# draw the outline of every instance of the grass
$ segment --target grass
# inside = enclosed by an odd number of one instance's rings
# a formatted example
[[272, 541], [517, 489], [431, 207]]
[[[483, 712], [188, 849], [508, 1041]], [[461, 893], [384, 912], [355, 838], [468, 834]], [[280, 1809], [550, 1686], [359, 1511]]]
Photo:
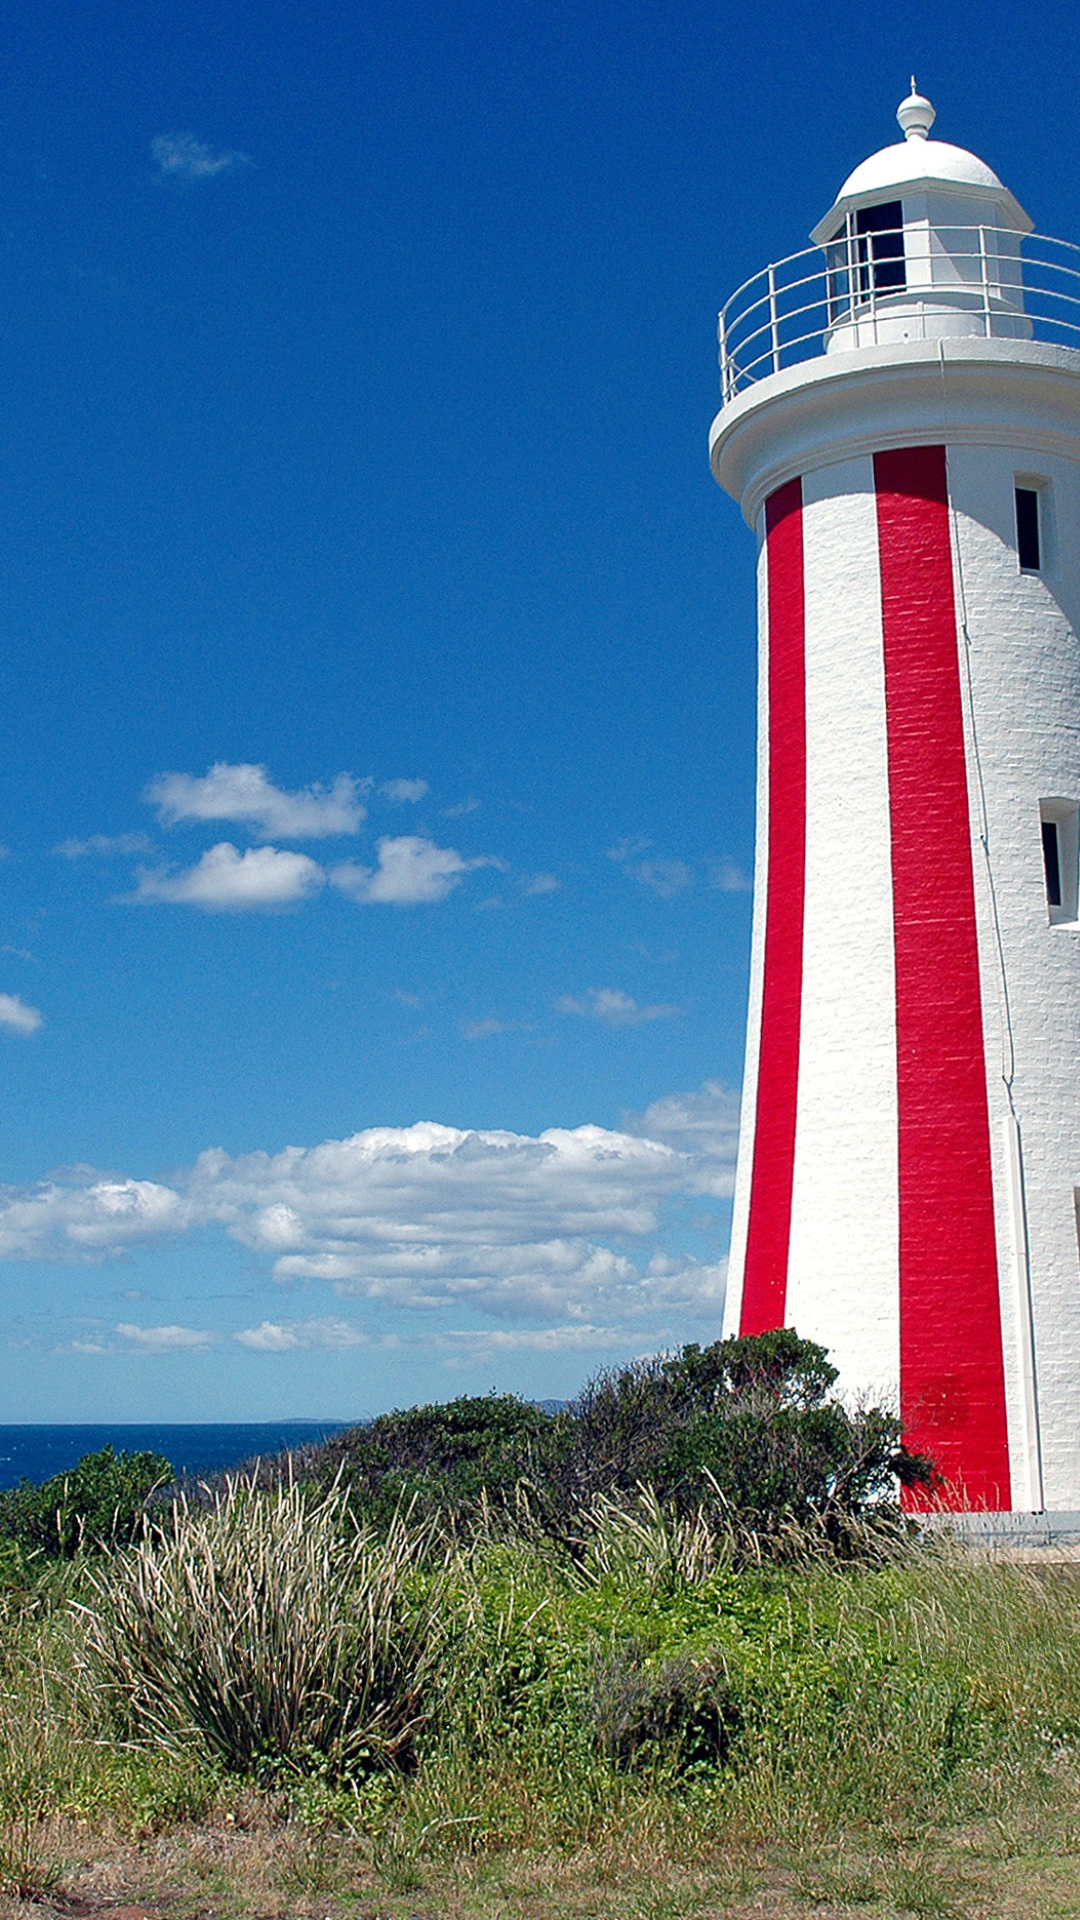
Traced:
[[73, 1565], [30, 1590], [9, 1593], [0, 1633], [0, 1887], [9, 1912], [86, 1914], [132, 1904], [177, 1920], [311, 1916], [311, 1920], [563, 1920], [712, 1920], [718, 1915], [1043, 1916], [1080, 1913], [1080, 1582], [1071, 1569], [1030, 1569], [927, 1548], [848, 1565], [811, 1554], [749, 1568], [706, 1523], [668, 1523], [654, 1502], [608, 1503], [590, 1552], [575, 1560], [544, 1544], [490, 1534], [464, 1546], [401, 1522], [388, 1541], [358, 1531], [334, 1501], [313, 1508], [294, 1487], [264, 1496], [236, 1486], [208, 1510], [177, 1510], [127, 1552]]

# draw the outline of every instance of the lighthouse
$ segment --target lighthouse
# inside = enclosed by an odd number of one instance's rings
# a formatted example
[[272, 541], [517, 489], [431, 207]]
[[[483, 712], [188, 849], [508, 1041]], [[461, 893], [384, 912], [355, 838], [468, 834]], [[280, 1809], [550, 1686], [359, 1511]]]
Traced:
[[934, 1459], [945, 1504], [963, 1512], [1080, 1514], [1080, 248], [1039, 236], [1008, 187], [973, 153], [931, 137], [935, 110], [914, 83], [897, 116], [904, 137], [858, 165], [803, 251], [766, 268], [731, 297], [720, 316], [721, 407], [711, 433], [712, 470], [758, 536], [760, 662], [757, 869], [747, 1050], [725, 1332], [751, 1334], [787, 1325], [827, 1346], [850, 1393], [895, 1398], [909, 1447]]

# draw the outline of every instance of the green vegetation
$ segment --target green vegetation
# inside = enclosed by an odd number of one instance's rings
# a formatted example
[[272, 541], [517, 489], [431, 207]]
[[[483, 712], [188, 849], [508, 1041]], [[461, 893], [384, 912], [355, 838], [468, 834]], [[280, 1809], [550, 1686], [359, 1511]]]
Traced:
[[684, 1352], [602, 1377], [561, 1415], [494, 1398], [391, 1416], [323, 1451], [193, 1497], [157, 1496], [130, 1537], [85, 1521], [79, 1553], [31, 1560], [5, 1590], [0, 1638], [0, 1881], [9, 1895], [107, 1903], [100, 1889], [186, 1914], [379, 1916], [379, 1920], [660, 1916], [865, 1911], [881, 1915], [1075, 1912], [1080, 1904], [1080, 1585], [1069, 1568], [1033, 1570], [917, 1543], [881, 1498], [891, 1472], [926, 1474], [898, 1450], [895, 1424], [879, 1412], [845, 1414], [829, 1396], [834, 1376], [822, 1352], [787, 1335]]
[[836, 1543], [852, 1521], [876, 1512], [897, 1484], [929, 1480], [931, 1468], [901, 1447], [899, 1421], [879, 1408], [851, 1410], [829, 1394], [838, 1376], [821, 1347], [786, 1330], [648, 1358], [598, 1375], [564, 1411], [552, 1415], [506, 1395], [471, 1398], [387, 1415], [329, 1441], [312, 1467], [317, 1480], [347, 1486], [368, 1518], [385, 1521], [404, 1504], [464, 1530], [488, 1523], [493, 1507], [520, 1523], [526, 1505], [536, 1528], [572, 1550], [591, 1529], [590, 1513], [596, 1500], [651, 1487], [665, 1507], [681, 1514], [700, 1511], [753, 1531], [758, 1540], [797, 1523], [821, 1529]]
[[82, 1552], [125, 1545], [136, 1536], [150, 1495], [173, 1480], [173, 1468], [163, 1456], [147, 1452], [115, 1454], [111, 1445], [85, 1455], [73, 1469], [37, 1485], [24, 1479], [16, 1488], [0, 1492], [0, 1541], [20, 1555], [66, 1560]]

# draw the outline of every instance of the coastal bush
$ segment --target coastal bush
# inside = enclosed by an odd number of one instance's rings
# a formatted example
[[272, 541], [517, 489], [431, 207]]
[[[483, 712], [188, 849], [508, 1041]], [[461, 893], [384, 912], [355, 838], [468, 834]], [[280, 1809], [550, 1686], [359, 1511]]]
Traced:
[[810, 1525], [839, 1540], [846, 1522], [894, 1499], [896, 1485], [930, 1480], [931, 1464], [905, 1451], [898, 1418], [879, 1407], [851, 1407], [829, 1394], [838, 1376], [824, 1348], [786, 1329], [653, 1356], [598, 1374], [570, 1406], [573, 1441], [553, 1475], [565, 1506], [584, 1506], [597, 1496], [649, 1486], [663, 1505], [681, 1514], [710, 1508], [767, 1536], [792, 1523]]
[[173, 1468], [165, 1457], [152, 1452], [115, 1452], [110, 1444], [83, 1456], [74, 1468], [36, 1484], [24, 1478], [15, 1488], [0, 1491], [0, 1544], [8, 1550], [0, 1558], [0, 1578], [20, 1567], [20, 1556], [40, 1556], [50, 1559], [70, 1559], [82, 1551], [124, 1545], [136, 1535], [151, 1495], [174, 1480]]
[[570, 1425], [565, 1414], [551, 1412], [509, 1394], [490, 1394], [392, 1412], [334, 1436], [317, 1450], [317, 1479], [321, 1485], [345, 1484], [369, 1521], [385, 1525], [406, 1505], [417, 1516], [468, 1523], [483, 1510], [511, 1508], [519, 1485], [543, 1485], [570, 1442]]
[[755, 1536], [755, 1551], [782, 1541], [794, 1526], [821, 1546], [854, 1548], [860, 1516], [880, 1521], [895, 1513], [896, 1486], [931, 1480], [931, 1464], [905, 1451], [898, 1418], [880, 1407], [850, 1407], [830, 1392], [838, 1377], [823, 1348], [788, 1329], [655, 1355], [597, 1375], [567, 1407], [553, 1412], [506, 1395], [474, 1397], [392, 1413], [338, 1435], [312, 1454], [303, 1467], [320, 1485], [344, 1485], [368, 1522], [385, 1526], [404, 1502], [468, 1535], [489, 1527], [494, 1518], [510, 1529], [544, 1533], [580, 1559], [604, 1500], [651, 1489], [669, 1516], [688, 1518], [701, 1511]]
[[228, 1770], [272, 1776], [291, 1769], [344, 1775], [404, 1763], [424, 1716], [437, 1642], [438, 1583], [428, 1579], [426, 1596], [418, 1597], [413, 1577], [425, 1544], [424, 1531], [397, 1518], [379, 1537], [353, 1523], [340, 1489], [315, 1502], [297, 1485], [262, 1493], [246, 1482], [233, 1482], [208, 1509], [191, 1509], [183, 1500], [146, 1524], [142, 1539], [125, 1552], [86, 1570], [84, 1595], [75, 1605], [84, 1701], [114, 1733], [183, 1751], [195, 1747]]

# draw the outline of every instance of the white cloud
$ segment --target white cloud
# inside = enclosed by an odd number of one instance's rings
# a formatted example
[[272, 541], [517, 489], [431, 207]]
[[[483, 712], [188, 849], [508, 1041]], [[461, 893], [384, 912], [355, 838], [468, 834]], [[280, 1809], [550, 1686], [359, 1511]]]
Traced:
[[[591, 1329], [638, 1329], [635, 1338], [668, 1338], [680, 1323], [717, 1322], [724, 1270], [665, 1245], [665, 1209], [672, 1200], [729, 1192], [734, 1140], [728, 1096], [708, 1082], [698, 1094], [668, 1096], [616, 1131], [594, 1126], [547, 1130], [536, 1137], [495, 1130], [464, 1130], [429, 1122], [365, 1130], [346, 1139], [233, 1158], [220, 1149], [207, 1150], [170, 1185], [100, 1177], [83, 1170], [33, 1188], [0, 1190], [0, 1256], [94, 1262], [136, 1245], [198, 1229], [226, 1233], [270, 1267], [282, 1284], [321, 1285], [389, 1311], [467, 1311], [536, 1341], [592, 1339]], [[344, 1350], [365, 1339], [351, 1321], [333, 1316], [263, 1322], [234, 1336], [255, 1351]], [[671, 1133], [671, 1143], [646, 1136], [646, 1122]], [[146, 1345], [154, 1330], [128, 1330], [124, 1337]]]
[[330, 1351], [345, 1351], [369, 1344], [369, 1337], [352, 1322], [341, 1318], [326, 1317], [299, 1322], [262, 1322], [258, 1327], [242, 1330], [234, 1335], [235, 1340], [249, 1349], [262, 1352], [281, 1352], [318, 1349]]
[[668, 899], [692, 884], [693, 872], [683, 861], [657, 858], [628, 863], [625, 869], [628, 875], [653, 891], [661, 898]]
[[162, 902], [192, 905], [207, 911], [281, 910], [310, 897], [321, 889], [325, 878], [322, 868], [306, 855], [266, 846], [241, 852], [230, 842], [222, 842], [207, 851], [195, 866], [178, 874], [139, 868], [135, 893], [123, 897], [130, 903]]
[[116, 1333], [139, 1349], [154, 1352], [203, 1350], [213, 1344], [215, 1337], [211, 1332], [175, 1325], [165, 1325], [145, 1328], [126, 1323], [119, 1323], [116, 1328]]
[[396, 779], [382, 783], [379, 789], [380, 794], [393, 801], [405, 803], [419, 803], [429, 791], [429, 783], [422, 779]]
[[411, 905], [442, 900], [457, 886], [465, 873], [482, 867], [502, 864], [490, 857], [467, 859], [454, 849], [439, 847], [429, 839], [409, 835], [397, 837], [381, 837], [377, 843], [378, 865], [374, 870], [354, 862], [342, 863], [330, 872], [330, 883], [361, 904]]
[[582, 998], [566, 995], [560, 996], [556, 1003], [558, 1012], [590, 1017], [610, 1026], [636, 1026], [656, 1020], [676, 1016], [682, 1011], [679, 1007], [668, 1004], [653, 1004], [641, 1005], [622, 989], [602, 988], [592, 989]]
[[548, 872], [540, 872], [530, 878], [523, 880], [522, 885], [524, 893], [528, 896], [538, 896], [548, 894], [559, 889], [560, 883], [555, 874]]
[[44, 1181], [31, 1186], [0, 1188], [0, 1258], [95, 1260], [123, 1251], [130, 1244], [186, 1230], [191, 1211], [178, 1192], [150, 1181], [83, 1177], [83, 1181]]
[[642, 859], [637, 857], [649, 849], [652, 843], [643, 837], [627, 837], [607, 849], [607, 857], [621, 866], [626, 874], [665, 899], [673, 897], [691, 885], [694, 877], [692, 868], [681, 860], [656, 857]]
[[152, 155], [163, 176], [177, 181], [194, 182], [211, 178], [222, 173], [251, 165], [250, 157], [236, 150], [215, 150], [189, 133], [175, 132], [157, 136], [151, 143]]
[[508, 1031], [521, 1030], [525, 1023], [518, 1021], [505, 1021], [493, 1015], [484, 1018], [472, 1020], [464, 1019], [460, 1022], [460, 1032], [465, 1040], [474, 1041], [496, 1036]]
[[24, 1002], [20, 996], [0, 993], [0, 1028], [21, 1036], [28, 1037], [37, 1031], [43, 1023], [43, 1016], [40, 1011]]
[[671, 1094], [654, 1101], [640, 1114], [624, 1113], [621, 1124], [627, 1132], [663, 1142], [679, 1152], [696, 1158], [709, 1171], [706, 1185], [697, 1188], [728, 1197], [733, 1190], [741, 1095], [716, 1080], [706, 1080], [697, 1092]]
[[712, 863], [711, 876], [712, 884], [720, 890], [728, 892], [752, 891], [753, 883], [734, 859], [726, 857]]
[[551, 1353], [603, 1350], [613, 1345], [636, 1344], [639, 1336], [636, 1332], [582, 1323], [535, 1329], [494, 1329], [454, 1332], [441, 1336], [439, 1343], [459, 1352], [464, 1349], [471, 1361], [481, 1360], [492, 1354], [520, 1351]]
[[339, 774], [329, 789], [317, 784], [292, 793], [276, 787], [261, 764], [217, 762], [201, 777], [175, 772], [160, 774], [150, 781], [144, 794], [165, 827], [188, 821], [226, 820], [246, 826], [260, 838], [302, 839], [356, 834], [366, 816], [366, 809], [359, 800], [360, 783], [348, 773]]
[[71, 838], [62, 842], [53, 849], [54, 853], [70, 860], [90, 855], [110, 856], [135, 854], [148, 851], [152, 843], [144, 832], [132, 832], [114, 836], [95, 834], [85, 839]]
[[642, 836], [623, 836], [625, 837], [606, 850], [609, 859], [619, 864], [624, 864], [649, 849], [653, 842]]

